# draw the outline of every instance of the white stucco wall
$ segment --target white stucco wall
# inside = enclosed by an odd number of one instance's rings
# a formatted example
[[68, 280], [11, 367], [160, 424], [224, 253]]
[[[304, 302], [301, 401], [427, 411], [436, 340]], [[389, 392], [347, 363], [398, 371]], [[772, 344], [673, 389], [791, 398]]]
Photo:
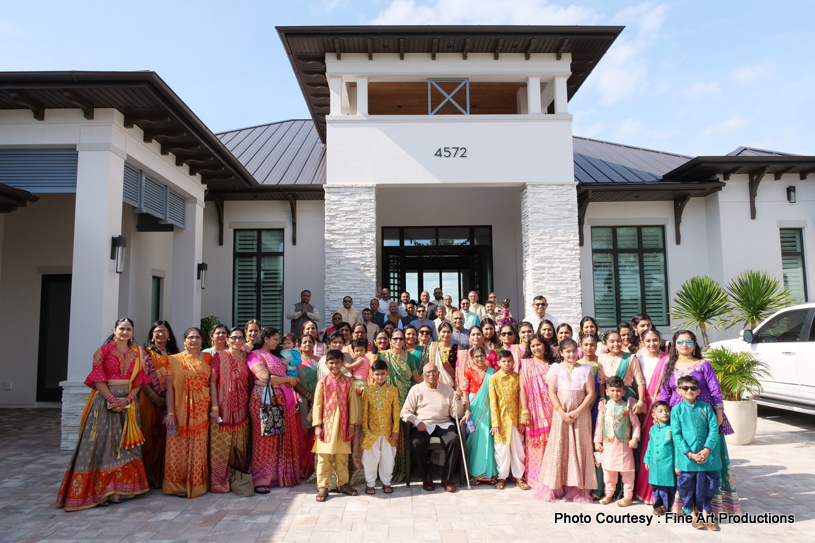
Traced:
[[[218, 246], [218, 227], [217, 214], [213, 204], [207, 203], [204, 212], [204, 261], [208, 263], [207, 287], [202, 296], [202, 316], [215, 315], [225, 323], [242, 325], [245, 323], [232, 323], [233, 313], [233, 253], [235, 229], [266, 228], [284, 228], [284, 308], [299, 301], [300, 292], [305, 289], [312, 290], [311, 303], [317, 307], [323, 318], [321, 329], [325, 321], [324, 296], [325, 275], [324, 260], [324, 201], [297, 201], [297, 244], [292, 246], [290, 205], [287, 201], [226, 201], [224, 207], [224, 246]], [[291, 324], [284, 319], [284, 328], [287, 333]], [[345, 228], [350, 225], [342, 225], [337, 228]]]
[[162, 300], [160, 318], [169, 320], [172, 280], [173, 232], [137, 232], [137, 216], [130, 205], [123, 204], [122, 230], [128, 241], [126, 268], [120, 279], [119, 305], [121, 314], [129, 316], [134, 322], [136, 342], [141, 344], [148, 339], [147, 334], [151, 325], [152, 293], [152, 275], [162, 277]]
[[[74, 223], [74, 194], [49, 194], [40, 196], [40, 200], [5, 216], [2, 249], [2, 271], [0, 283], [0, 352], [0, 406], [34, 406], [36, 399], [41, 290], [43, 274], [71, 273]], [[6, 384], [12, 381], [12, 391], [6, 391]]]
[[[377, 248], [378, 254], [377, 279], [381, 278], [381, 228], [387, 226], [456, 226], [461, 225], [492, 226], [493, 274], [493, 289], [500, 299], [511, 298], [511, 312], [519, 319], [523, 313], [523, 284], [520, 186], [508, 185], [504, 187], [377, 187]], [[415, 298], [420, 293], [409, 293]], [[368, 299], [374, 297], [372, 292]]]

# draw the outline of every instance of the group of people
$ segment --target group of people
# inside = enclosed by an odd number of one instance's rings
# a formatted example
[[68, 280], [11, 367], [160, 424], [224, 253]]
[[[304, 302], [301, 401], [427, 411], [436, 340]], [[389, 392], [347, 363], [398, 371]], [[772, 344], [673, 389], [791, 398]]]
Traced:
[[[82, 417], [79, 440], [56, 503], [69, 511], [110, 504], [155, 488], [189, 499], [210, 492], [227, 492], [242, 457], [256, 493], [268, 493], [273, 486], [291, 487], [311, 478], [317, 482], [317, 501], [325, 501], [331, 488], [350, 496], [364, 483], [366, 493], [374, 495], [377, 477], [385, 494], [406, 477], [406, 448], [426, 490], [434, 490], [433, 472], [440, 470], [443, 489], [456, 492], [453, 475], [462, 460], [472, 484], [490, 483], [502, 490], [509, 481], [547, 501], [562, 499], [628, 506], [635, 497], [662, 514], [667, 511], [740, 512], [724, 436], [731, 433], [715, 372], [703, 358], [694, 333], [682, 329], [667, 343], [644, 313], [604, 333], [600, 342], [596, 320], [583, 317], [576, 338], [571, 326], [549, 316], [544, 296], [533, 299], [534, 312], [516, 325], [505, 299], [496, 314], [494, 293], [483, 307], [474, 292], [451, 309], [438, 288], [434, 305], [425, 291], [417, 304], [404, 292], [401, 305], [389, 301], [386, 289], [359, 313], [348, 296], [329, 329], [320, 333], [308, 290], [287, 313], [293, 332], [285, 335], [254, 320], [241, 327], [214, 326], [210, 332], [212, 348], [201, 350], [203, 337], [198, 327], [185, 330], [181, 351], [167, 321], [154, 323], [143, 348], [133, 346], [133, 323], [128, 319], [117, 320], [112, 335], [94, 355], [93, 369], [85, 382], [92, 390]], [[431, 437], [440, 439], [444, 454], [429, 454]], [[377, 301], [388, 302], [388, 314], [381, 313]], [[431, 307], [439, 317], [434, 322], [426, 316]], [[717, 529], [714, 519], [707, 518], [707, 528]]]

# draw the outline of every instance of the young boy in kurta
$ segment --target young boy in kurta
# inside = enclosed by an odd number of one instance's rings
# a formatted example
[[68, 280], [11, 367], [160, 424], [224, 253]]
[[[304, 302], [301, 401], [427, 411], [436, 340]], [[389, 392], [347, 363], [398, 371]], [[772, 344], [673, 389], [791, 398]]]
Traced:
[[601, 462], [605, 484], [605, 495], [599, 502], [605, 506], [612, 501], [616, 487], [618, 475], [622, 477], [624, 493], [622, 498], [616, 502], [619, 507], [629, 506], [633, 498], [636, 466], [633, 451], [638, 445], [640, 434], [640, 422], [634, 410], [637, 401], [633, 398], [623, 399], [625, 392], [625, 385], [622, 378], [613, 375], [606, 380], [606, 390], [609, 400], [601, 400], [599, 404], [595, 434], [595, 450], [602, 452]]
[[[719, 486], [721, 462], [718, 450], [720, 435], [715, 411], [710, 404], [697, 399], [700, 392], [698, 380], [692, 374], [677, 378], [677, 388], [684, 399], [671, 410], [671, 430], [675, 451], [675, 465], [678, 470], [677, 486], [685, 513], [693, 515], [692, 526], [697, 529], [701, 529], [703, 525], [713, 532], [719, 530], [712, 513], [712, 500]], [[702, 521], [700, 510], [706, 512], [706, 518]]]
[[674, 458], [674, 446], [670, 424], [671, 412], [669, 403], [662, 401], [657, 401], [652, 406], [651, 413], [655, 421], [649, 432], [649, 442], [644, 458], [644, 465], [648, 473], [648, 481], [651, 487], [654, 499], [653, 508], [653, 513], [659, 517], [672, 509], [676, 490], [676, 482]]
[[498, 470], [498, 479], [495, 485], [495, 489], [504, 489], [507, 478], [511, 475], [517, 486], [523, 490], [529, 490], [530, 486], [523, 479], [525, 456], [521, 434], [524, 429], [519, 423], [520, 406], [519, 408], [520, 379], [519, 374], [513, 370], [515, 359], [509, 350], [498, 352], [497, 362], [500, 368], [489, 380], [490, 421], [491, 433], [494, 437], [494, 455]]
[[344, 354], [341, 350], [331, 349], [326, 355], [326, 365], [330, 373], [319, 381], [314, 394], [313, 415], [313, 423], [316, 439], [314, 450], [318, 455], [317, 468], [317, 478], [318, 492], [316, 498], [318, 502], [323, 502], [327, 499], [332, 460], [337, 480], [337, 485], [341, 493], [351, 496], [357, 495], [357, 491], [348, 484], [349, 480], [347, 457], [351, 452], [351, 442], [354, 436], [354, 429], [358, 422], [357, 397], [353, 384], [353, 379], [342, 373]]
[[364, 433], [362, 461], [364, 467], [366, 483], [366, 494], [375, 494], [375, 482], [378, 474], [383, 486], [383, 492], [389, 494], [393, 492], [391, 485], [392, 473], [395, 465], [396, 447], [399, 437], [400, 409], [398, 391], [395, 386], [387, 383], [388, 373], [387, 363], [382, 360], [376, 360], [371, 367], [374, 384], [366, 388], [362, 397], [362, 417], [361, 422]]

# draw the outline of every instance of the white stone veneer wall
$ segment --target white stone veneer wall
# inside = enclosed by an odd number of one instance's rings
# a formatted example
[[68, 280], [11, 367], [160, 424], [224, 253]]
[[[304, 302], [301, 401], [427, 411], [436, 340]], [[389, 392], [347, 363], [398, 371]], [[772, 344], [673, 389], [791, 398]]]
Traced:
[[92, 390], [83, 383], [69, 382], [59, 382], [63, 390], [61, 420], [61, 450], [67, 451], [71, 451], [75, 449], [78, 439], [81, 416], [90, 393]]
[[560, 323], [566, 322], [576, 327], [582, 317], [582, 313], [576, 185], [572, 183], [527, 184], [521, 192], [521, 221], [523, 244], [524, 315], [533, 314], [532, 301], [537, 294], [545, 296], [549, 304], [547, 312], [558, 318]]
[[367, 302], [374, 297], [376, 289], [376, 192], [375, 186], [343, 185], [325, 185], [325, 308], [324, 327], [329, 326], [332, 313], [342, 307], [342, 297], [350, 295], [354, 300], [354, 308], [367, 307]]

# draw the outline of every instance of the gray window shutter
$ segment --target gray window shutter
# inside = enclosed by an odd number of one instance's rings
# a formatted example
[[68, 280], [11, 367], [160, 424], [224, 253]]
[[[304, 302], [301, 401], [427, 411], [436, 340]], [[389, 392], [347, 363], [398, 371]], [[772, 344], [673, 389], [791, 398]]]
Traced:
[[0, 183], [16, 188], [37, 194], [50, 193], [76, 193], [77, 177], [78, 153], [74, 150], [52, 150], [0, 150]]
[[164, 220], [166, 219], [166, 187], [150, 178], [144, 175], [142, 191], [142, 211]]
[[127, 164], [124, 165], [123, 194], [123, 201], [126, 203], [131, 205], [137, 209], [140, 207], [140, 197], [141, 193], [140, 186], [140, 172]]
[[166, 221], [171, 224], [184, 228], [185, 226], [185, 198], [171, 190], [168, 190], [167, 209], [167, 217]]

